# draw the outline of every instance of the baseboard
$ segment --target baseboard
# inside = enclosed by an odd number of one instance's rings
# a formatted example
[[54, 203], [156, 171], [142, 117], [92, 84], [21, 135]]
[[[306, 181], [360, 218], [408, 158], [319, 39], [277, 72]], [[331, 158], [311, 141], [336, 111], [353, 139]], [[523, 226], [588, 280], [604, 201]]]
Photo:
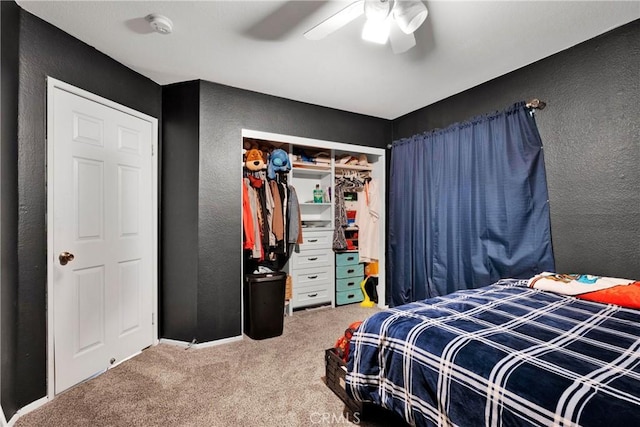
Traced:
[[201, 343], [188, 342], [170, 339], [162, 338], [158, 341], [165, 344], [173, 345], [185, 348], [191, 348], [198, 349], [216, 346], [226, 344], [233, 342], [239, 341], [243, 339], [242, 335], [239, 336], [231, 337], [218, 340]]
[[8, 423], [7, 421], [3, 410], [1, 404], [0, 405], [0, 426], [4, 427], [8, 425]]
[[49, 402], [49, 397], [45, 396], [23, 407], [16, 412], [7, 423], [4, 418], [4, 414], [2, 411], [2, 421], [5, 422], [7, 427], [10, 427], [14, 425], [20, 417], [39, 408], [45, 404]]

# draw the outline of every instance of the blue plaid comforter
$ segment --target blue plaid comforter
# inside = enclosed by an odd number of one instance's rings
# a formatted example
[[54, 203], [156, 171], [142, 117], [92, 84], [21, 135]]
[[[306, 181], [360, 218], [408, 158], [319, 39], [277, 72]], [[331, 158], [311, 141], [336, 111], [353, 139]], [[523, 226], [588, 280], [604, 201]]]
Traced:
[[640, 311], [586, 301], [527, 288], [526, 281], [504, 280], [493, 285], [409, 304], [377, 313], [365, 320], [352, 339], [346, 384], [347, 391], [355, 400], [372, 402], [398, 413], [412, 425], [503, 426], [623, 426], [640, 425]]

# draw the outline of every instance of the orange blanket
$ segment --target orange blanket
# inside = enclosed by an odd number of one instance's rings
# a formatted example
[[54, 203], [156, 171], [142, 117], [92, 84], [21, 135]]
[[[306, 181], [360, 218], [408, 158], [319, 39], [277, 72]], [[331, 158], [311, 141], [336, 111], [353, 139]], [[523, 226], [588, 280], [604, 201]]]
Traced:
[[620, 285], [609, 288], [577, 295], [575, 296], [581, 299], [603, 303], [610, 304], [614, 304], [629, 308], [640, 309], [640, 280], [627, 285]]

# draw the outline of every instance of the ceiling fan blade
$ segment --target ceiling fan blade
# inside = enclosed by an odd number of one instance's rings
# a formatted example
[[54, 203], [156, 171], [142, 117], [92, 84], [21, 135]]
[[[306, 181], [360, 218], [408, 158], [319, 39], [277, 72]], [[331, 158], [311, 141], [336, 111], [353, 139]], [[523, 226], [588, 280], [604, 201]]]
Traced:
[[416, 45], [415, 37], [413, 33], [405, 34], [398, 26], [392, 23], [389, 34], [392, 51], [396, 54], [404, 53]]
[[350, 4], [338, 12], [304, 33], [305, 38], [312, 40], [319, 40], [323, 38], [347, 24], [360, 16], [364, 13], [364, 0], [359, 0]]

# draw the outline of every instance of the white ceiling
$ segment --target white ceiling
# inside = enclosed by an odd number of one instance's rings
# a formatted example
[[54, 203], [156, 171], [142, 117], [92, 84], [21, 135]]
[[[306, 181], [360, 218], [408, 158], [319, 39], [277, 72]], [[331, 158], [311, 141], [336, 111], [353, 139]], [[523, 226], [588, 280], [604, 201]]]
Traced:
[[[201, 79], [323, 106], [389, 119], [393, 119], [558, 52], [640, 17], [640, 1], [425, 1], [429, 14], [425, 23], [416, 32], [417, 46], [403, 54], [394, 55], [389, 46], [379, 46], [361, 40], [360, 32], [365, 19], [361, 17], [321, 41], [313, 41], [303, 38], [304, 32], [353, 1], [33, 1], [17, 0], [22, 8], [65, 31], [161, 85], [188, 80]], [[163, 14], [174, 22], [174, 32], [169, 35], [153, 33], [143, 17], [152, 12]]]

